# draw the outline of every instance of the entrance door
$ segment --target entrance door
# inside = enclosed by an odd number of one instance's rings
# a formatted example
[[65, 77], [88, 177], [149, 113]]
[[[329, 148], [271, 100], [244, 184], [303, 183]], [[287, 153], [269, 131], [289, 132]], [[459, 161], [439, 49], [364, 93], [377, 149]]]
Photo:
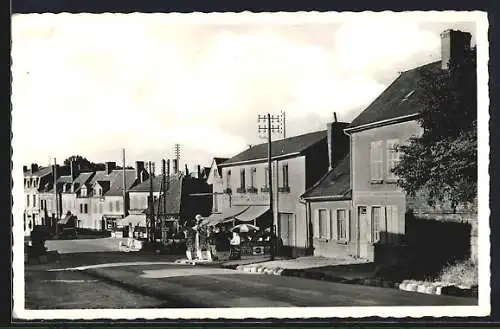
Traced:
[[283, 242], [283, 246], [295, 246], [295, 218], [294, 214], [290, 213], [279, 213], [279, 222], [280, 236]]
[[359, 206], [357, 215], [358, 219], [357, 224], [358, 222], [358, 232], [357, 241], [359, 248], [359, 257], [364, 258], [369, 258], [369, 253], [370, 229], [371, 229], [369, 221], [369, 217], [366, 206]]

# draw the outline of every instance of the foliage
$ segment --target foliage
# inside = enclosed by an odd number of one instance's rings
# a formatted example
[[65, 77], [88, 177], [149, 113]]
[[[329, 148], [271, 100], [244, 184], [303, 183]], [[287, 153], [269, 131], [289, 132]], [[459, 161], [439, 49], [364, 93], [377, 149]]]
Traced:
[[442, 271], [440, 275], [439, 280], [441, 282], [449, 283], [461, 286], [469, 287], [473, 287], [478, 285], [478, 269], [477, 264], [470, 260], [459, 262], [446, 266]]
[[392, 170], [399, 178], [397, 183], [411, 195], [415, 195], [417, 191], [426, 191], [428, 196], [428, 202], [431, 206], [438, 202], [449, 201], [453, 209], [462, 204], [473, 202], [477, 193], [477, 94], [476, 59], [475, 50], [462, 59], [451, 62], [448, 70], [444, 70], [436, 74], [425, 74], [419, 86], [424, 92], [422, 102], [425, 107], [420, 122], [423, 129], [422, 136], [410, 138], [409, 144], [400, 146], [401, 156], [400, 163]]
[[95, 163], [90, 161], [86, 158], [80, 155], [73, 155], [64, 160], [64, 167], [68, 168], [69, 171], [71, 161], [75, 161], [76, 165], [79, 170], [84, 172], [105, 170], [105, 165], [101, 163]]

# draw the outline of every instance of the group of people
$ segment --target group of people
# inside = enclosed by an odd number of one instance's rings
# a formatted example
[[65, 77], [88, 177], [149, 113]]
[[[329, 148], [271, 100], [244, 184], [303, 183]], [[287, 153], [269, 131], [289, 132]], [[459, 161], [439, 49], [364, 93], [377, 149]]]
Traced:
[[240, 250], [241, 238], [237, 232], [231, 232], [227, 231], [223, 225], [222, 227], [208, 227], [208, 243], [212, 257], [213, 258], [219, 260], [236, 259], [240, 258]]

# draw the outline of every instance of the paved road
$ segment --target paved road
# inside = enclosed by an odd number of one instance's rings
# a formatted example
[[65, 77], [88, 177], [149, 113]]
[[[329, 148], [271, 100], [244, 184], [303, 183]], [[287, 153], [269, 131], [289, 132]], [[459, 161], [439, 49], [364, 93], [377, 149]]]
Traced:
[[[108, 307], [136, 307], [140, 308], [157, 307], [162, 300], [162, 307], [239, 307], [338, 306], [443, 305], [476, 305], [478, 300], [473, 299], [430, 295], [401, 291], [393, 289], [333, 283], [300, 278], [244, 273], [231, 270], [198, 266], [156, 264], [158, 265], [135, 265], [91, 268], [78, 273], [69, 271], [49, 272], [61, 280], [77, 275], [99, 283], [103, 288], [93, 290], [85, 297], [75, 296], [71, 303], [75, 306], [92, 304], [90, 300], [101, 300], [102, 295], [109, 299]], [[74, 295], [72, 286], [83, 286], [85, 283], [73, 284], [52, 282], [59, 287], [53, 290], [55, 294]], [[109, 293], [105, 285], [111, 285], [110, 291], [120, 286], [122, 297], [114, 299], [114, 292]], [[47, 296], [46, 301], [36, 300], [40, 308], [47, 304], [52, 305], [52, 296]], [[137, 293], [143, 296], [148, 296], [154, 299], [134, 300]], [[71, 295], [65, 297], [71, 299]]]
[[26, 273], [25, 278], [25, 309], [78, 309], [83, 308], [87, 309], [98, 308], [160, 308], [169, 307], [164, 300], [139, 294], [105, 282], [101, 281], [79, 272], [57, 272], [37, 271], [31, 270]]
[[105, 252], [118, 251], [120, 250], [119, 245], [123, 239], [115, 238], [98, 238], [96, 239], [86, 239], [64, 240], [50, 240], [46, 241], [46, 246], [48, 250], [57, 250], [60, 254], [69, 253], [94, 252]]

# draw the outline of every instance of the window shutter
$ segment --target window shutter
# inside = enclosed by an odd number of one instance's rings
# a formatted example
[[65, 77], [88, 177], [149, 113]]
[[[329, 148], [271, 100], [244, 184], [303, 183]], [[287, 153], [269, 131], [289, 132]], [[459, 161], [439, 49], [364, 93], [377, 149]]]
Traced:
[[338, 239], [338, 233], [337, 214], [337, 209], [330, 209], [330, 229], [331, 233], [330, 238], [333, 239]]
[[313, 228], [314, 238], [319, 238], [319, 211], [317, 208], [315, 211], [315, 215], [313, 219]]
[[387, 243], [388, 241], [387, 236], [387, 226], [388, 228], [387, 221], [387, 216], [386, 207], [382, 206], [380, 210], [381, 213], [380, 214], [379, 235], [382, 243]]

